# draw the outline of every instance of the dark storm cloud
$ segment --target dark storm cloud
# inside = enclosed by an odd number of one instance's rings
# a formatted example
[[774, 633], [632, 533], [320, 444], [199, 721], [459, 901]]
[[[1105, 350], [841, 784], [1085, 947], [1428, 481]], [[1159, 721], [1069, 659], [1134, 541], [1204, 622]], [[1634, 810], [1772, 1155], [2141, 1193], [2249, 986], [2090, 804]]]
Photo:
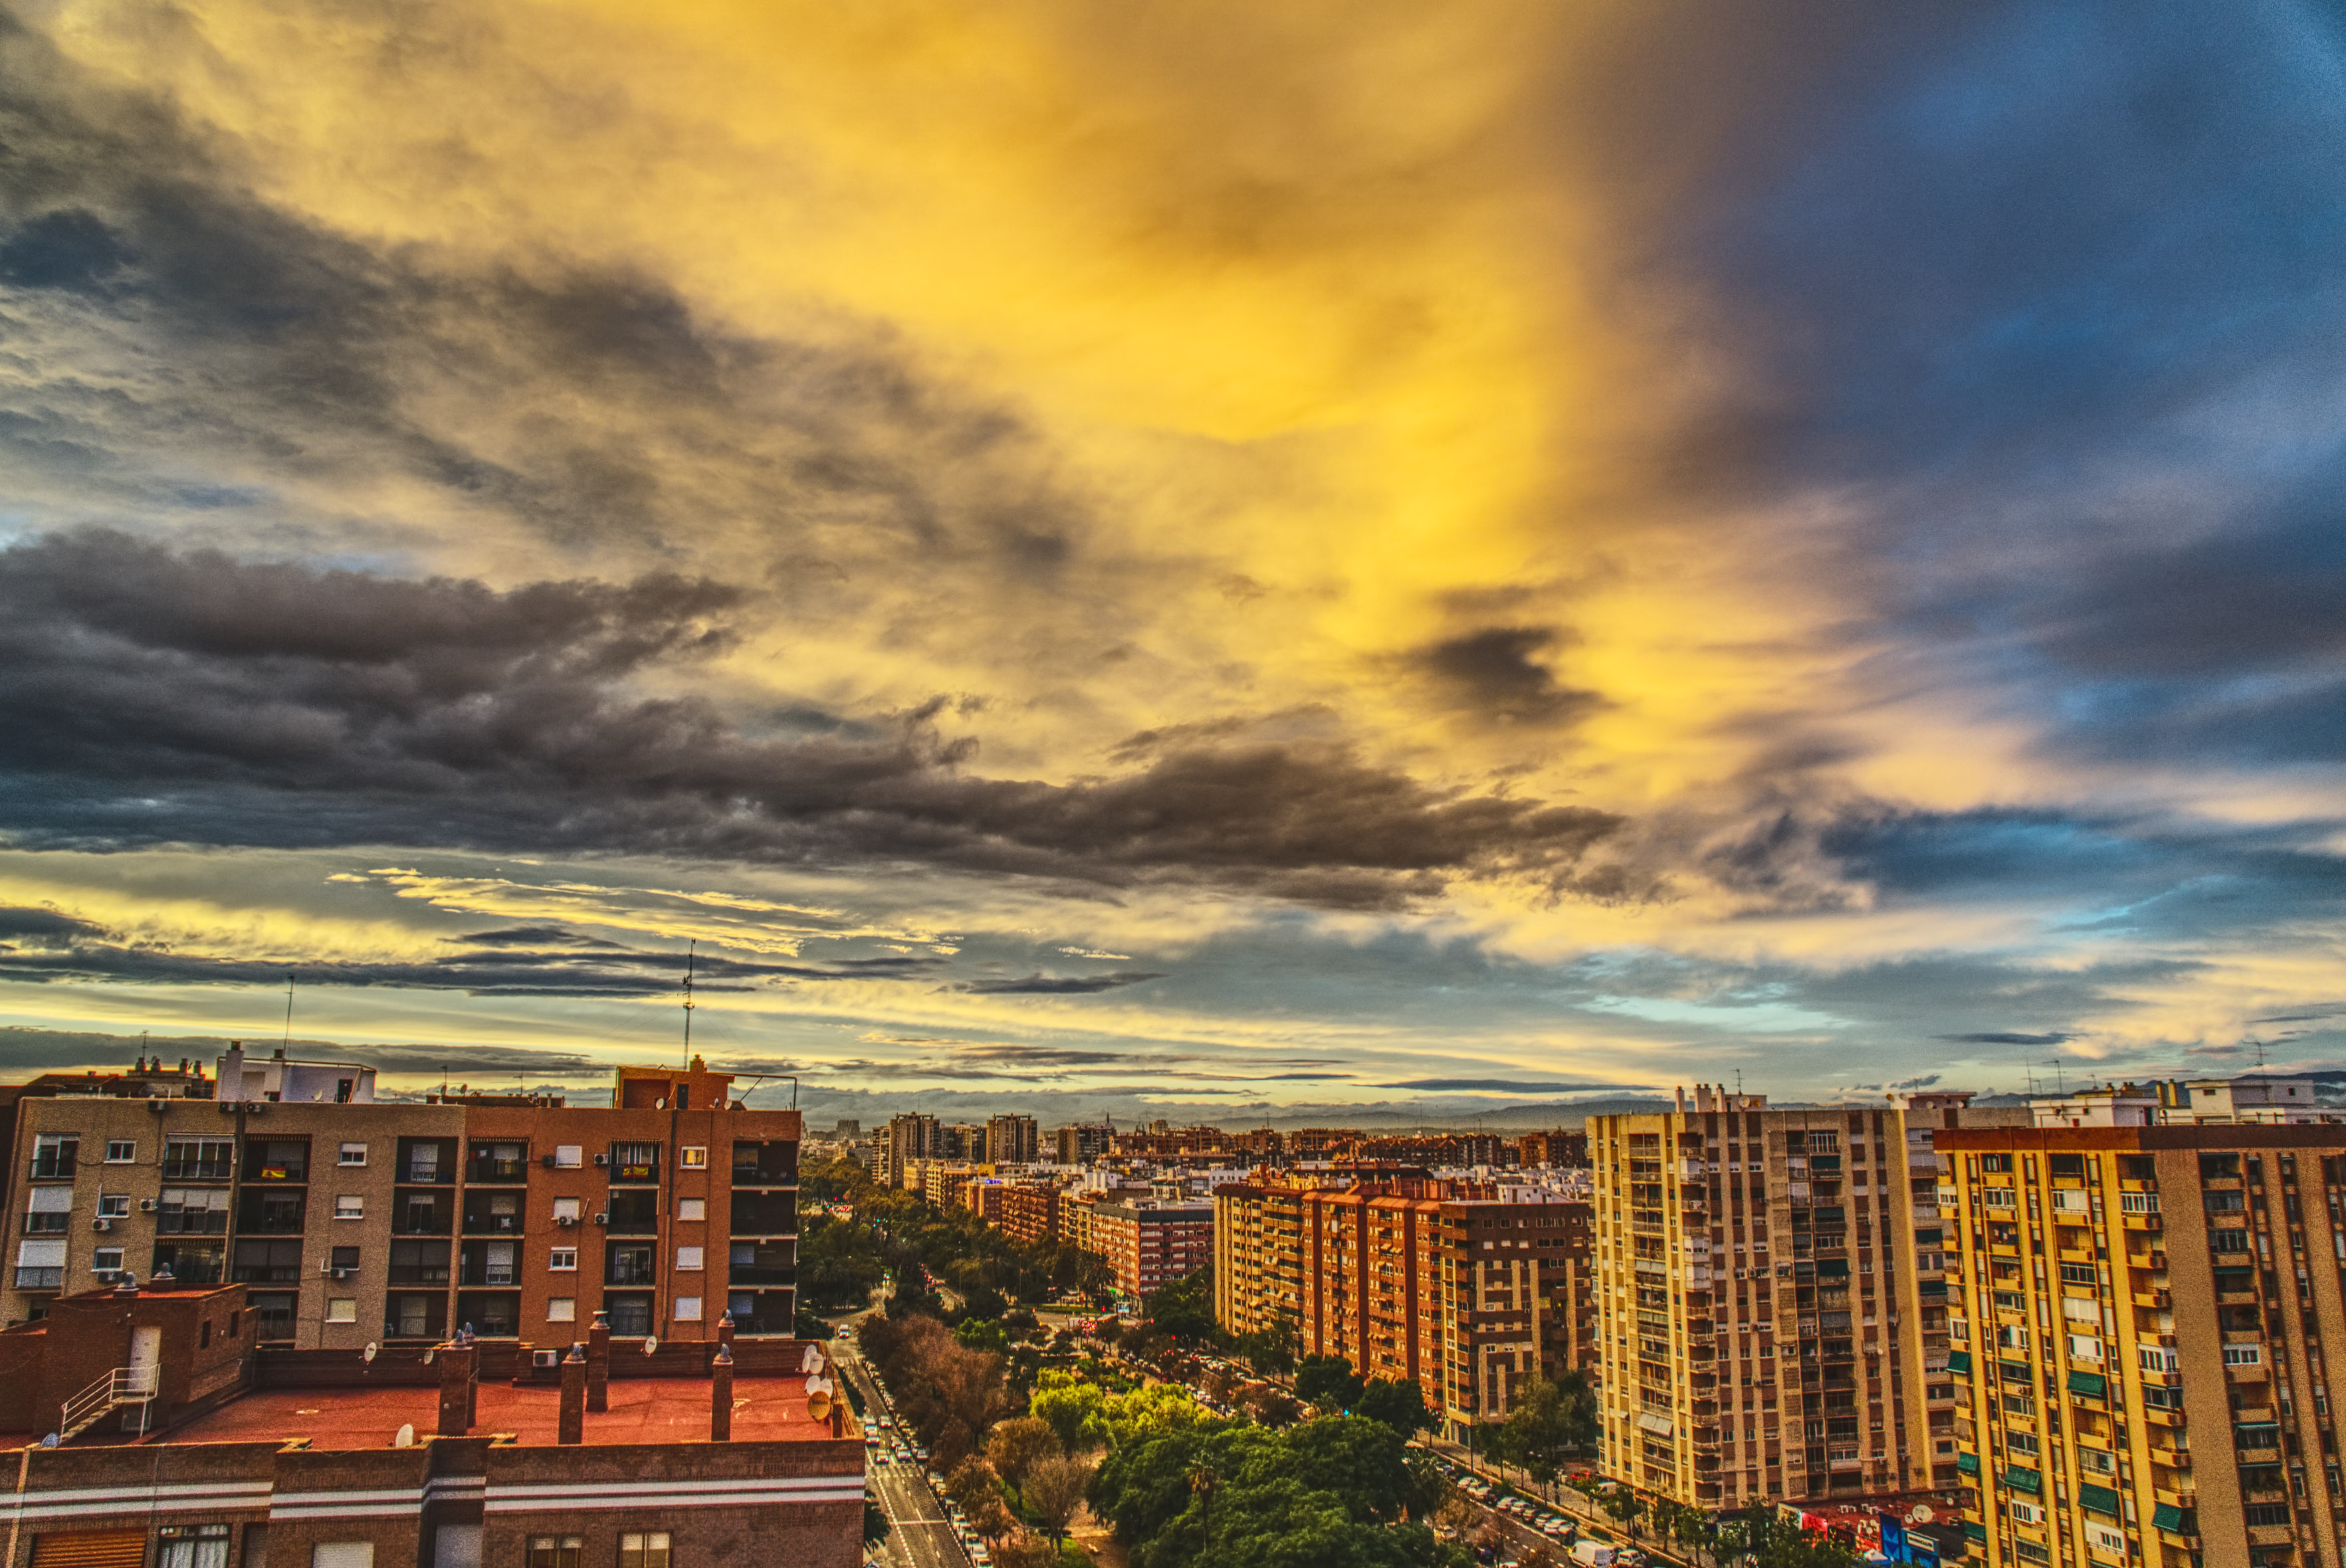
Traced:
[[2065, 1044], [2076, 1038], [2074, 1034], [2064, 1032], [2035, 1033], [2004, 1032], [1984, 1032], [1943, 1035], [1939, 1037], [1951, 1043], [1994, 1045], [2047, 1046]]
[[1479, 629], [1429, 645], [1410, 656], [1418, 672], [1433, 682], [1450, 702], [1488, 721], [1531, 726], [1559, 726], [1577, 720], [1603, 704], [1597, 692], [1570, 688], [1558, 682], [1552, 667], [1538, 657], [1568, 641], [1565, 634], [1549, 626], [1501, 626]]
[[36, 946], [53, 946], [103, 934], [103, 928], [93, 922], [46, 909], [16, 907], [0, 907], [0, 943], [19, 942]]
[[[0, 980], [39, 983], [104, 982], [140, 984], [277, 984], [291, 975], [301, 984], [456, 991], [479, 995], [558, 995], [621, 998], [669, 993], [679, 988], [687, 966], [686, 954], [634, 951], [609, 942], [536, 950], [506, 944], [472, 948], [423, 962], [348, 960], [289, 963], [226, 957], [125, 941], [91, 921], [71, 921], [66, 930], [42, 930], [23, 946], [0, 943]], [[742, 992], [784, 982], [911, 979], [942, 966], [943, 960], [913, 956], [860, 960], [828, 965], [788, 964], [702, 953], [694, 960], [694, 986], [703, 991]], [[48, 911], [7, 911], [36, 916]]]
[[1046, 976], [1039, 972], [1017, 979], [976, 981], [958, 984], [951, 989], [975, 994], [1097, 994], [1165, 977], [1161, 972], [1129, 972], [1081, 977]]
[[1062, 786], [973, 779], [918, 713], [886, 728], [756, 737], [701, 701], [635, 697], [626, 677], [720, 646], [728, 589], [668, 576], [615, 585], [549, 582], [497, 593], [471, 581], [411, 580], [172, 552], [115, 534], [81, 531], [0, 550], [0, 822], [23, 843], [97, 847], [174, 841], [291, 846], [365, 842], [512, 850], [620, 850], [769, 861], [916, 861], [1110, 884], [1188, 877], [1315, 901], [1374, 905], [1437, 891], [1451, 875], [1508, 871], [1562, 877], [1619, 822], [1602, 811], [1442, 791], [1365, 765], [1334, 745], [1263, 743], [1167, 751], [1123, 776]]
[[472, 932], [444, 940], [474, 947], [616, 948], [620, 944], [598, 939], [588, 938], [556, 925], [535, 925]]
[[1429, 1078], [1371, 1085], [1379, 1088], [1444, 1093], [1489, 1092], [1535, 1094], [1603, 1092], [1646, 1089], [1651, 1085], [1628, 1084], [1523, 1081], [1498, 1079], [1448, 1078]]
[[2337, 499], [2346, 443], [2331, 416], [2346, 376], [2346, 106], [2334, 87], [2341, 49], [2331, 14], [2282, 0], [2217, 9], [2171, 0], [2130, 7], [2060, 3], [2022, 8], [1786, 6], [1722, 16], [1712, 7], [1652, 10], [1631, 48], [1644, 53], [1586, 103], [1607, 179], [1634, 169], [1640, 187], [1619, 194], [1642, 268], [1715, 299], [1719, 340], [1739, 346], [1745, 375], [1729, 404], [1689, 426], [1669, 468], [1679, 483], [1739, 497], [1829, 489], [1841, 498], [1849, 575], [1871, 583], [1880, 621], [1851, 623], [1907, 684], [1965, 681], [2001, 690], [2004, 709], [2030, 714], [2051, 753], [2223, 767], [2346, 757], [2346, 538]]

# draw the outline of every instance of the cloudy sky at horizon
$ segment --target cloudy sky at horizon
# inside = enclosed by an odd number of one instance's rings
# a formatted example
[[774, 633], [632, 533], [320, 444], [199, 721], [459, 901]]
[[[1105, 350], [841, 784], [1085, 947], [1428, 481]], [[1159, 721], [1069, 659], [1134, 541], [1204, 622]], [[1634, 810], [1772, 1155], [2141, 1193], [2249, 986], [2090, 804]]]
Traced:
[[492, 1062], [544, 1051], [562, 1081], [676, 1045], [688, 942], [710, 1051], [887, 1096], [1016, 1089], [1128, 1103], [1489, 1105], [1734, 1078], [1789, 1098], [2073, 1076], [2346, 1064], [2346, 533], [2337, 519], [2346, 368], [2346, 38], [2313, 5], [1189, 5], [1144, 14], [1064, 0], [859, 5], [26, 0], [0, 13], [0, 1026], [66, 1036], [275, 1034], [295, 974], [298, 1034]]

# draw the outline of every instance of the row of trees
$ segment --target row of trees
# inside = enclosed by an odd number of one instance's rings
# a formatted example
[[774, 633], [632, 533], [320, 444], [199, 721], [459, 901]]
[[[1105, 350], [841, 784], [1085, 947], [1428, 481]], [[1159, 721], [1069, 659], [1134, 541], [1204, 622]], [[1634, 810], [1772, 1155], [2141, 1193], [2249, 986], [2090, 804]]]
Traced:
[[[961, 1295], [966, 1311], [980, 1318], [999, 1318], [1015, 1304], [1036, 1305], [1066, 1289], [1097, 1293], [1106, 1287], [1109, 1271], [1104, 1258], [1061, 1243], [1026, 1244], [1015, 1240], [965, 1209], [939, 1209], [918, 1195], [881, 1186], [854, 1160], [843, 1158], [802, 1172], [798, 1280], [801, 1300], [817, 1312], [861, 1308], [883, 1278], [896, 1278], [899, 1295], [919, 1297], [934, 1279]], [[840, 1221], [815, 1206], [833, 1201], [852, 1204], [855, 1217]]]

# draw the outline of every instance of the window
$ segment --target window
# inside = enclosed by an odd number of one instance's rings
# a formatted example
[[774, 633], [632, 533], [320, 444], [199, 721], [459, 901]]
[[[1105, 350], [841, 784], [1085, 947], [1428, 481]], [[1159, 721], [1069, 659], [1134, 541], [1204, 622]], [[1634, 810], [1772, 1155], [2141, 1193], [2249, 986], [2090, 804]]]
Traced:
[[2170, 1373], [2178, 1370], [2179, 1364], [2177, 1351], [2171, 1348], [2153, 1347], [2137, 1347], [2138, 1363], [2143, 1370], [2157, 1373]]
[[157, 1568], [227, 1568], [230, 1526], [224, 1522], [185, 1526], [167, 1526], [158, 1530]]
[[332, 1324], [354, 1324], [357, 1320], [357, 1300], [352, 1298], [328, 1298], [326, 1306], [325, 1322]]
[[700, 1222], [706, 1219], [706, 1200], [699, 1198], [683, 1198], [678, 1201], [677, 1218], [683, 1222]]
[[556, 1247], [549, 1250], [548, 1268], [550, 1271], [576, 1271], [578, 1266], [576, 1249], [568, 1247]]
[[2245, 1253], [2250, 1250], [2249, 1233], [2243, 1229], [2213, 1229], [2208, 1234], [2210, 1251], [2218, 1253]]
[[79, 1137], [66, 1135], [38, 1135], [36, 1140], [35, 1156], [30, 1174], [34, 1179], [66, 1179], [76, 1176]]
[[28, 1240], [20, 1241], [15, 1270], [15, 1288], [19, 1289], [62, 1289], [66, 1244], [61, 1240]]
[[28, 1208], [23, 1228], [26, 1234], [63, 1233], [68, 1228], [74, 1192], [70, 1186], [35, 1186], [29, 1190]]
[[575, 1322], [576, 1318], [576, 1305], [575, 1298], [549, 1298], [547, 1304], [547, 1321], [552, 1322]]
[[137, 1145], [134, 1140], [109, 1140], [106, 1145], [105, 1162], [110, 1164], [123, 1164], [135, 1163]]
[[338, 1273], [356, 1270], [361, 1265], [361, 1248], [355, 1246], [337, 1246], [330, 1248], [330, 1267]]
[[338, 1164], [345, 1167], [362, 1167], [366, 1166], [368, 1145], [362, 1142], [348, 1142], [340, 1144]]
[[233, 1172], [234, 1143], [231, 1138], [200, 1138], [168, 1137], [161, 1174], [166, 1181], [229, 1181]]
[[94, 1248], [91, 1263], [92, 1271], [100, 1275], [109, 1275], [123, 1270], [124, 1249], [119, 1246]]
[[579, 1536], [536, 1536], [529, 1539], [525, 1568], [578, 1568], [583, 1542]]
[[363, 1196], [360, 1195], [341, 1195], [334, 1199], [333, 1217], [338, 1220], [359, 1220], [364, 1218]]
[[674, 1299], [673, 1319], [679, 1322], [699, 1322], [701, 1319], [702, 1302], [699, 1297], [678, 1297]]
[[679, 1271], [700, 1271], [703, 1268], [704, 1248], [697, 1247], [679, 1247], [677, 1250], [676, 1268]]
[[2227, 1366], [2258, 1366], [2262, 1364], [2261, 1346], [2255, 1344], [2228, 1344], [2223, 1347], [2223, 1363]]
[[555, 1159], [556, 1168], [580, 1168], [583, 1165], [583, 1145], [562, 1145], [556, 1147]]
[[2288, 1503], [2252, 1503], [2245, 1506], [2243, 1512], [2244, 1522], [2251, 1528], [2261, 1527], [2286, 1526], [2291, 1523], [2290, 1509]]
[[622, 1142], [612, 1145], [610, 1156], [610, 1178], [614, 1181], [645, 1182], [657, 1181], [658, 1173], [659, 1146], [657, 1143]]
[[157, 1230], [165, 1235], [200, 1234], [224, 1234], [227, 1230], [230, 1194], [227, 1188], [191, 1188], [163, 1187], [157, 1216]]
[[708, 1162], [708, 1149], [704, 1146], [679, 1146], [678, 1155], [679, 1168], [699, 1169], [706, 1168]]
[[2013, 1188], [1990, 1187], [1983, 1190], [1981, 1196], [1982, 1207], [1993, 1209], [2008, 1209], [2015, 1207], [2015, 1197]]
[[354, 1542], [320, 1542], [312, 1545], [311, 1568], [373, 1568], [374, 1544], [370, 1541]]
[[668, 1532], [637, 1533], [622, 1533], [619, 1538], [618, 1568], [669, 1568], [670, 1537]]
[[2114, 1454], [2106, 1451], [2081, 1446], [2076, 1451], [2079, 1464], [2082, 1471], [2107, 1475], [2116, 1473], [2116, 1465]]
[[2132, 1214], [2156, 1214], [2160, 1212], [2158, 1194], [2153, 1192], [2123, 1192], [2120, 1206], [2122, 1213]]
[[130, 1196], [127, 1194], [101, 1194], [97, 1199], [97, 1217], [107, 1218], [127, 1218], [130, 1213]]
[[557, 1224], [566, 1221], [576, 1223], [581, 1218], [581, 1200], [577, 1197], [556, 1197], [553, 1206], [553, 1215]]
[[2090, 1285], [2096, 1283], [2096, 1267], [2091, 1264], [2064, 1262], [2059, 1267], [2060, 1278], [2063, 1283]]
[[2097, 1364], [2104, 1359], [2101, 1342], [2096, 1339], [2080, 1335], [2070, 1335], [2067, 1339], [2069, 1357], [2072, 1360]]

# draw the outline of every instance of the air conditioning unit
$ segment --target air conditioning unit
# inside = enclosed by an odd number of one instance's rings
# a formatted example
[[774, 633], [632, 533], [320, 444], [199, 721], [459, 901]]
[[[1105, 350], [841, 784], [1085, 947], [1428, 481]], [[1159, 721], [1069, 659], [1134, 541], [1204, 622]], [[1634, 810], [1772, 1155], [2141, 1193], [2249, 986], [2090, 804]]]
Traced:
[[556, 1168], [556, 1157], [551, 1153], [541, 1156], [541, 1164], [544, 1168], [552, 1169]]
[[538, 1369], [557, 1369], [559, 1365], [560, 1352], [551, 1349], [532, 1349], [532, 1367]]
[[158, 1200], [152, 1198], [143, 1198], [138, 1201], [141, 1212], [150, 1213], [157, 1212], [158, 1206]]
[[321, 1277], [334, 1277], [338, 1272], [331, 1263], [321, 1263], [320, 1267], [320, 1273]]
[[92, 1226], [93, 1230], [100, 1232], [110, 1231], [112, 1225], [112, 1218], [106, 1217], [99, 1217], [93, 1219]]
[[606, 1167], [610, 1164], [608, 1155], [604, 1153], [597, 1153], [593, 1157], [593, 1164], [598, 1167]]
[[169, 1101], [159, 1098], [149, 1098], [147, 1102], [148, 1108], [152, 1114], [162, 1115], [166, 1113]]
[[575, 1227], [579, 1222], [576, 1215], [566, 1215], [556, 1217], [556, 1223], [562, 1227]]
[[339, 1280], [345, 1280], [354, 1278], [359, 1270], [354, 1268], [332, 1268], [331, 1272], [332, 1278]]
[[599, 1226], [607, 1226], [609, 1222], [609, 1216], [607, 1212], [598, 1211], [593, 1217], [594, 1222]]

